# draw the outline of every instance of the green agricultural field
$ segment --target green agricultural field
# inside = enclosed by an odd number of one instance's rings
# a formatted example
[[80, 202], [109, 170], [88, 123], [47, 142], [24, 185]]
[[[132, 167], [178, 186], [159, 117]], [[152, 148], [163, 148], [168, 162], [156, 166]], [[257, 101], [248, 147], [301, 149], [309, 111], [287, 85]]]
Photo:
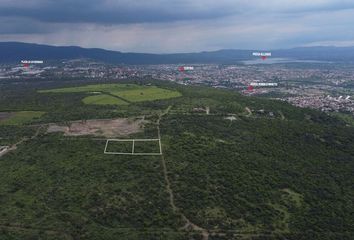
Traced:
[[102, 105], [127, 105], [128, 103], [119, 98], [104, 94], [99, 94], [101, 95], [90, 96], [86, 97], [83, 99], [82, 100], [85, 104]]
[[21, 111], [13, 114], [8, 118], [1, 120], [0, 121], [0, 125], [21, 125], [25, 123], [29, 122], [34, 119], [39, 118], [44, 114], [44, 112], [32, 111]]
[[[94, 85], [90, 85], [77, 87], [64, 88], [45, 90], [40, 90], [39, 93], [79, 93], [96, 94], [96, 95], [87, 97], [83, 99], [84, 104], [107, 105], [125, 105], [129, 102], [139, 102], [159, 100], [174, 98], [182, 96], [181, 92], [170, 90], [164, 89], [154, 86], [146, 86], [131, 84], [98, 84]], [[110, 94], [118, 97], [116, 98], [108, 94]]]
[[141, 86], [133, 84], [92, 84], [94, 85], [90, 85], [75, 87], [71, 87], [54, 89], [44, 90], [40, 90], [37, 92], [42, 93], [75, 93], [84, 92], [88, 93], [93, 92], [107, 92], [118, 91], [134, 89], [144, 88], [144, 86]]
[[163, 99], [168, 99], [182, 96], [179, 92], [163, 89], [156, 87], [147, 87], [145, 88], [138, 89], [123, 91], [112, 91], [111, 93], [114, 95], [118, 96], [131, 102], [136, 102], [151, 101]]

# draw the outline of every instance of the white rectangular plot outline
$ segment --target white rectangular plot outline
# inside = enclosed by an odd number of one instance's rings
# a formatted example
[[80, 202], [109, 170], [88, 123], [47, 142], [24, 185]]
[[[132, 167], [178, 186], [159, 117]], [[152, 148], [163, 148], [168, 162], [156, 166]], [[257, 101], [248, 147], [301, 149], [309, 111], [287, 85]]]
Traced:
[[[162, 152], [161, 139], [107, 139], [104, 151], [104, 154], [117, 155], [130, 155], [151, 156], [162, 155]], [[158, 153], [135, 153], [135, 142], [149, 142], [151, 141], [155, 141], [159, 143], [159, 148], [160, 152]], [[130, 152], [108, 152], [107, 150], [109, 142], [132, 142], [132, 151]]]

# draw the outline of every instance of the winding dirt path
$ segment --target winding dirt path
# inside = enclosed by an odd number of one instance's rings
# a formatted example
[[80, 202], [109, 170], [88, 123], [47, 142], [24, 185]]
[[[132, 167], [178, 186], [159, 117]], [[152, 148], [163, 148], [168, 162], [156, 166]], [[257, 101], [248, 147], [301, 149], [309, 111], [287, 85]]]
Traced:
[[[200, 232], [203, 240], [208, 240], [209, 238], [209, 232], [205, 229], [191, 222], [182, 212], [176, 205], [174, 199], [174, 195], [173, 191], [171, 187], [171, 183], [168, 177], [168, 173], [165, 158], [163, 153], [162, 152], [161, 159], [161, 164], [163, 169], [164, 179], [166, 183], [166, 191], [168, 191], [170, 204], [174, 212], [179, 214], [186, 223], [184, 227], [182, 227], [182, 230], [190, 230]], [[157, 122], [158, 138], [161, 139], [161, 137], [160, 122], [163, 117], [168, 114], [172, 106], [169, 106], [163, 113], [159, 115]]]
[[0, 154], [0, 158], [8, 153], [17, 149], [18, 145], [19, 145], [27, 141], [35, 138], [39, 135], [40, 131], [42, 128], [42, 126], [41, 126], [37, 128], [36, 132], [32, 137], [28, 138], [29, 137], [24, 137], [19, 141], [16, 143], [12, 145], [7, 149], [6, 150], [1, 152]]
[[252, 112], [249, 107], [245, 107], [245, 111], [249, 114], [245, 115], [248, 117], [252, 116]]

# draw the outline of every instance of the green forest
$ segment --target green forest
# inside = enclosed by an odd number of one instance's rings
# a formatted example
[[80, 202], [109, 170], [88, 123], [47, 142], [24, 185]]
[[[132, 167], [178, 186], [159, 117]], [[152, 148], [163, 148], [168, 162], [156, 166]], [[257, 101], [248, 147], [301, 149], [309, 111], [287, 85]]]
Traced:
[[[163, 81], [144, 79], [132, 79], [124, 81], [103, 83], [78, 81], [36, 81], [20, 84], [5, 80], [0, 86], [0, 140], [0, 146], [16, 145], [16, 149], [0, 157], [0, 239], [175, 239], [208, 240], [235, 239], [319, 239], [354, 239], [354, 126], [341, 116], [329, 115], [318, 111], [294, 107], [287, 103], [259, 97], [247, 97], [230, 90], [224, 90], [201, 86], [185, 86]], [[104, 155], [106, 140], [92, 136], [69, 137], [59, 133], [50, 133], [46, 130], [49, 124], [96, 119], [143, 117], [147, 120], [143, 131], [126, 138], [161, 138], [162, 156]], [[116, 104], [101, 98], [95, 100], [100, 104], [86, 104], [84, 99], [92, 98], [93, 84], [98, 84], [103, 92], [109, 87], [133, 84], [135, 89], [118, 96], [129, 99], [129, 104]], [[158, 146], [153, 141], [150, 146], [136, 144], [138, 152], [159, 152]], [[130, 145], [112, 145], [110, 151], [130, 151]], [[158, 91], [161, 96], [157, 98], [134, 92], [142, 89], [148, 92]], [[17, 116], [15, 120], [1, 116]]]

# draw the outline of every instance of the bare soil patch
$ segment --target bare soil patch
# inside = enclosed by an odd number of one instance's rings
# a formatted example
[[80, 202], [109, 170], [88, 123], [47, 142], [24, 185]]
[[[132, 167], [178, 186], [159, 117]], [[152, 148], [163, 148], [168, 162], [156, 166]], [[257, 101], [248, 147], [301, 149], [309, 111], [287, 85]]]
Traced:
[[3, 120], [7, 119], [15, 115], [15, 113], [7, 112], [0, 112], [0, 121]]
[[89, 135], [109, 137], [126, 136], [143, 131], [145, 120], [141, 119], [137, 119], [119, 118], [120, 119], [98, 120], [94, 120], [80, 121], [70, 122], [66, 125], [50, 124], [47, 131], [48, 133], [59, 132], [63, 132], [65, 136], [80, 136]]

